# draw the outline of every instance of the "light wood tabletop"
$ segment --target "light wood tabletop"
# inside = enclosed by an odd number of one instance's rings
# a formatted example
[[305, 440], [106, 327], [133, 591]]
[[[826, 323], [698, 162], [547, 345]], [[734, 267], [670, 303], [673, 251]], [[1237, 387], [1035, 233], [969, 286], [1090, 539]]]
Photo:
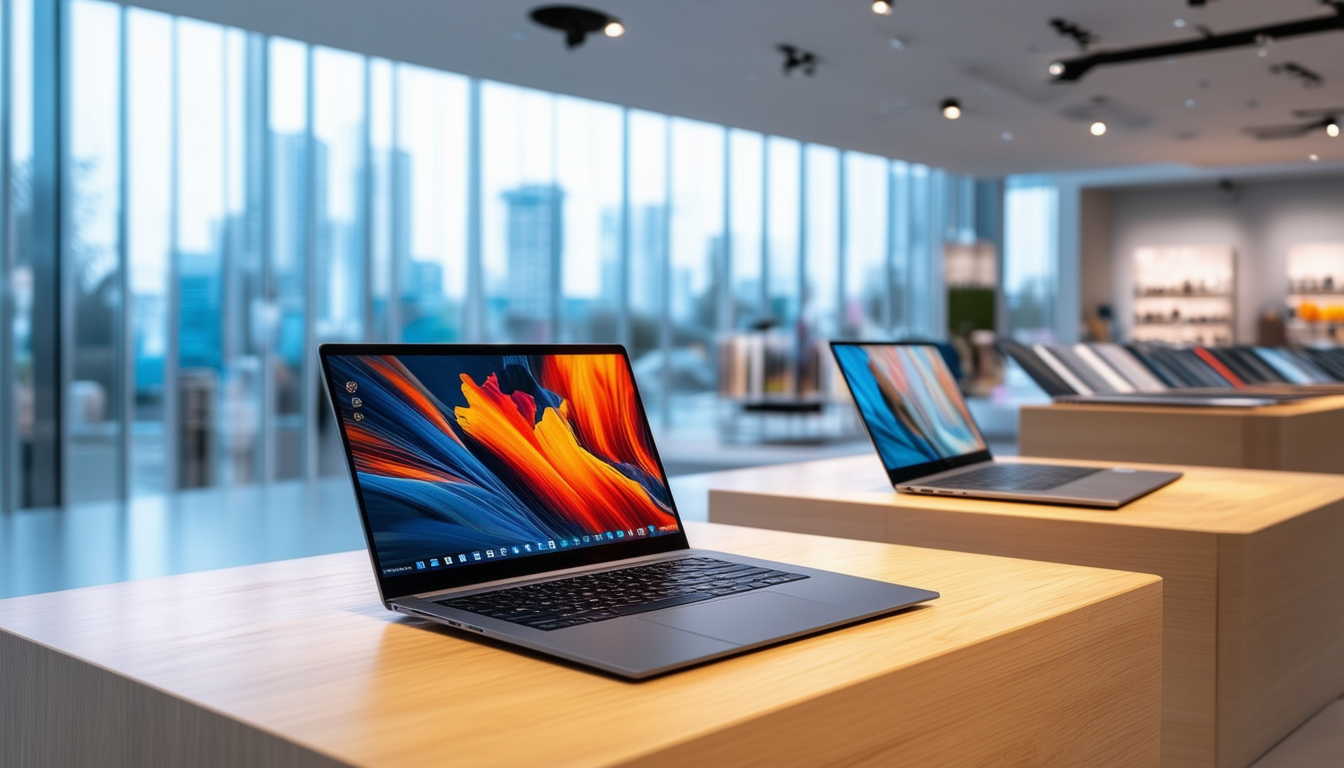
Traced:
[[[708, 474], [710, 520], [740, 525], [1152, 573], [1164, 578], [1164, 765], [1243, 768], [1344, 690], [1344, 476], [1185, 466], [1126, 464], [1134, 467], [1184, 471], [1184, 478], [1116, 510], [900, 494], [894, 492], [876, 455]], [[1066, 460], [1018, 459], [1036, 463], [1097, 464]]]
[[1019, 416], [1019, 450], [1022, 455], [1121, 461], [1138, 461], [1344, 474], [1344, 396], [1329, 396], [1254, 408], [1168, 407], [1072, 403], [1022, 407]]
[[185, 757], [194, 765], [518, 766], [715, 765], [1156, 765], [1158, 761], [1162, 582], [1148, 575], [708, 524], [687, 525], [693, 545], [931, 588], [943, 593], [932, 605], [640, 683], [625, 682], [393, 614], [379, 606], [365, 553], [355, 552], [0, 600], [0, 729], [0, 763], [16, 765], [167, 765]]

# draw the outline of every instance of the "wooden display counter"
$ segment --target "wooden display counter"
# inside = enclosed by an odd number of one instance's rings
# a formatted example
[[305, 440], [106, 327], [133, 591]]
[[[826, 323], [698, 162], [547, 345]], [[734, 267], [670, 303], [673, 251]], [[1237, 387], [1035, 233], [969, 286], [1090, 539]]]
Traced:
[[379, 604], [365, 553], [356, 552], [0, 600], [0, 764], [19, 766], [415, 766], [948, 765], [1156, 766], [1160, 755], [1161, 581], [1154, 576], [700, 523], [687, 526], [694, 545], [939, 589], [943, 597], [927, 606], [641, 683], [625, 682], [386, 612]]
[[875, 455], [708, 474], [711, 521], [1159, 574], [1164, 580], [1164, 692], [1163, 765], [1244, 768], [1331, 700], [1344, 693], [1344, 476], [1196, 467], [1152, 467], [1184, 470], [1185, 478], [1115, 511], [1035, 504], [896, 495]]
[[1134, 462], [1168, 463], [1332, 473], [1344, 473], [1344, 396], [1332, 396], [1258, 408], [1148, 407], [1072, 403], [1021, 407], [1019, 419], [1019, 449], [1022, 455]]

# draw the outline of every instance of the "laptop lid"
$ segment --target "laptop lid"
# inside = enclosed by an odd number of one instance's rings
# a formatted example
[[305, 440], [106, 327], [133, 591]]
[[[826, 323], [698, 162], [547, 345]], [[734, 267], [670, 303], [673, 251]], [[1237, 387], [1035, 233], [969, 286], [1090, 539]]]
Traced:
[[993, 459], [986, 442], [978, 430], [955, 381], [935, 345], [892, 342], [831, 342], [832, 350], [866, 428], [893, 485], [946, 470]]
[[344, 444], [382, 601], [437, 590], [686, 548], [687, 542], [623, 347], [616, 345], [323, 344], [319, 349], [327, 386]]

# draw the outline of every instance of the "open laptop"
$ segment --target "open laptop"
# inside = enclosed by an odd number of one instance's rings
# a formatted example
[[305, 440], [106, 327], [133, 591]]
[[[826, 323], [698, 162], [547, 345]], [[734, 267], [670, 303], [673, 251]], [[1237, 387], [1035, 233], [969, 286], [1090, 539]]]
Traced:
[[325, 344], [319, 348], [324, 374], [345, 445], [380, 595], [385, 607], [627, 677], [639, 679], [888, 613], [938, 597], [936, 592], [747, 557], [690, 548], [654, 444], [624, 348], [617, 345], [449, 345]]
[[832, 342], [832, 350], [867, 430], [896, 490], [903, 493], [970, 497], [1116, 508], [1179, 479], [1182, 473], [1115, 468], [996, 463], [939, 351], [933, 345], [892, 343]]

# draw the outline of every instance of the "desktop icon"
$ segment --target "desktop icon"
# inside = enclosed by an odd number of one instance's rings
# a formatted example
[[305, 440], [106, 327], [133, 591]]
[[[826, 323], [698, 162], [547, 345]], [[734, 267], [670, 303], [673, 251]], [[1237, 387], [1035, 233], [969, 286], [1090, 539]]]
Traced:
[[352, 416], [353, 420], [357, 422], [361, 422], [365, 420], [365, 417], [363, 413], [359, 411], [355, 411]]
[[646, 535], [646, 532], [644, 528], [638, 528], [637, 531], [638, 535], [642, 536]]
[[358, 408], [362, 407], [363, 403], [362, 399], [358, 397], [351, 398], [351, 406], [354, 408]]
[[563, 548], [567, 548], [569, 545], [569, 540], [565, 539], [562, 539], [559, 545]]
[[[525, 551], [530, 552], [532, 551], [532, 546], [529, 544], [524, 544], [523, 547]], [[516, 547], [515, 550], [516, 552]]]
[[436, 568], [440, 567], [440, 563], [438, 558], [434, 558], [429, 561], [431, 568]]
[[512, 554], [519, 554], [520, 550], [518, 546], [513, 546], [511, 549]]
[[612, 532], [608, 531], [605, 535], [607, 540], [612, 540], [615, 538], [615, 534]]
[[556, 544], [554, 540], [548, 540], [547, 545], [548, 543], [548, 549], [554, 549], [556, 548]]
[[425, 562], [423, 561], [417, 561], [416, 564], [416, 568], [419, 569], [425, 569], [426, 567]]
[[580, 539], [578, 537], [574, 537], [573, 541], [573, 545], [578, 547], [580, 543]]
[[467, 561], [467, 557], [465, 554], [461, 554], [460, 556], [459, 554], [459, 562], [465, 562]]
[[472, 553], [473, 560], [474, 560], [478, 561], [482, 559], [481, 555], [482, 554], [478, 551]]
[[493, 549], [490, 549], [486, 550], [486, 557], [488, 558], [492, 558], [495, 556], [495, 552]]
[[654, 535], [656, 533], [656, 529], [653, 525], [649, 525], [648, 528], [650, 535]]
[[583, 544], [584, 543], [589, 543], [590, 541], [590, 535], [586, 535], [582, 537]]
[[345, 385], [346, 392], [353, 394], [358, 390], [358, 384], [354, 381], [347, 381]]
[[617, 538], [622, 538], [626, 535], [624, 531], [617, 530], [616, 533]]

